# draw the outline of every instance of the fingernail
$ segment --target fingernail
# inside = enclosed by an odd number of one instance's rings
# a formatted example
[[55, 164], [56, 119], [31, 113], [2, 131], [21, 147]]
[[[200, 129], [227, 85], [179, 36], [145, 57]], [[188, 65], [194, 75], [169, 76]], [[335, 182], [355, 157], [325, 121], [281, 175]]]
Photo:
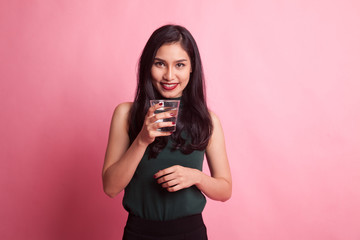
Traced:
[[161, 102], [158, 104], [161, 106], [164, 104]]
[[170, 113], [171, 116], [175, 116], [175, 114], [174, 113]]
[[152, 176], [156, 179], [156, 175]]
[[173, 122], [171, 123], [174, 125], [177, 123]]

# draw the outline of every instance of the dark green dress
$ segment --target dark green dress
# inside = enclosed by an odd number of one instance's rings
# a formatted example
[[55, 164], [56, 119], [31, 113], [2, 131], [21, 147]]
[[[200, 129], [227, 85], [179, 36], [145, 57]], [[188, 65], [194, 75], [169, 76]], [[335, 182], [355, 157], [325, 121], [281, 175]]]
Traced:
[[169, 140], [168, 144], [159, 154], [157, 158], [153, 159], [148, 159], [148, 149], [145, 153], [138, 166], [132, 179], [126, 188], [123, 200], [123, 206], [129, 213], [142, 218], [150, 220], [161, 220], [159, 221], [171, 220], [191, 215], [197, 214], [202, 212], [206, 203], [206, 199], [200, 190], [195, 186], [175, 192], [169, 192], [154, 180], [154, 174], [163, 169], [176, 165], [202, 170], [204, 155], [204, 151], [195, 151], [188, 155], [182, 154], [179, 150], [171, 151], [173, 141]]

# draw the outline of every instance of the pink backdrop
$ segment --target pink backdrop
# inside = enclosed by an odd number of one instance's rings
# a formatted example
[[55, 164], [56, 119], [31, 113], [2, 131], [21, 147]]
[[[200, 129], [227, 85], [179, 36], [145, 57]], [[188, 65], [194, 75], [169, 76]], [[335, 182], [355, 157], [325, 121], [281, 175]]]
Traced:
[[0, 99], [1, 103], [0, 164], [0, 239], [56, 240], [69, 239], [120, 239], [127, 215], [121, 205], [122, 195], [112, 200], [102, 192], [101, 171], [112, 111], [118, 103], [132, 100], [135, 88], [136, 63], [146, 41], [154, 29], [166, 23], [175, 23], [185, 25], [196, 38], [202, 55], [207, 82], [209, 107], [221, 117], [227, 141], [228, 153], [233, 175], [233, 198], [225, 203], [209, 201], [204, 214], [210, 239], [291, 240], [360, 240], [359, 220], [360, 216], [360, 93], [360, 3], [355, 0], [235, 1], [226, 0], [218, 1], [114, 1], [27, 0], [22, 1], [2, 0], [0, 6]]

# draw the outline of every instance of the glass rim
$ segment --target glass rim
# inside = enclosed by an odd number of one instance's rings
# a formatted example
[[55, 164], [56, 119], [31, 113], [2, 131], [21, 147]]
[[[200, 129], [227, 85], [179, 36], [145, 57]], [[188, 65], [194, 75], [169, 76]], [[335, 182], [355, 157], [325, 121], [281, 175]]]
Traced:
[[171, 100], [165, 99], [153, 99], [149, 101], [152, 102], [157, 101], [161, 102], [159, 101], [166, 102], [179, 102], [182, 100], [177, 100], [169, 99]]

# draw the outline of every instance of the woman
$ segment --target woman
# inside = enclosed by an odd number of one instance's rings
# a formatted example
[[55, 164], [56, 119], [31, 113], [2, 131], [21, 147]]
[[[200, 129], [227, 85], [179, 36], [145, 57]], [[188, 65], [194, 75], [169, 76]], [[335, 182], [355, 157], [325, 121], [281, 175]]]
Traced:
[[[143, 51], [139, 63], [137, 92], [133, 103], [123, 103], [117, 106], [113, 115], [103, 170], [103, 186], [106, 194], [113, 198], [125, 188], [123, 203], [124, 208], [130, 213], [125, 227], [123, 239], [207, 239], [206, 228], [203, 222], [201, 214], [206, 202], [204, 195], [211, 199], [225, 201], [230, 198], [232, 185], [223, 132], [220, 122], [216, 115], [209, 111], [206, 104], [201, 59], [196, 43], [189, 31], [179, 25], [167, 25], [158, 29], [152, 34]], [[150, 99], [180, 99], [181, 103], [175, 132], [160, 132], [158, 128], [174, 126], [174, 122], [160, 122], [156, 120], [173, 117], [167, 112], [154, 114], [155, 110], [161, 107], [161, 103], [150, 107]], [[201, 171], [205, 152], [211, 173], [211, 177]]]

